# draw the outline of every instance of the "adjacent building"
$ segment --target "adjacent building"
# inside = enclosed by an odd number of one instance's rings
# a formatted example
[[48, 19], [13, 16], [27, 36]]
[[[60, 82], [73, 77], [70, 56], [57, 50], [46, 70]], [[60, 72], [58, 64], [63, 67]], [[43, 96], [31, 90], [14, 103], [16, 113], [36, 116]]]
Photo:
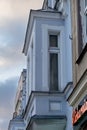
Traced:
[[72, 10], [72, 39], [73, 57], [73, 80], [74, 88], [68, 100], [70, 104], [73, 108], [73, 122], [74, 130], [87, 130], [87, 0], [71, 0]]
[[23, 114], [25, 110], [26, 104], [26, 69], [23, 69], [23, 70], [20, 77], [18, 84], [18, 85], [15, 101], [15, 109], [13, 114], [13, 118], [10, 122], [9, 125], [8, 130], [20, 130], [18, 129], [23, 130], [25, 130], [25, 125], [23, 117]]

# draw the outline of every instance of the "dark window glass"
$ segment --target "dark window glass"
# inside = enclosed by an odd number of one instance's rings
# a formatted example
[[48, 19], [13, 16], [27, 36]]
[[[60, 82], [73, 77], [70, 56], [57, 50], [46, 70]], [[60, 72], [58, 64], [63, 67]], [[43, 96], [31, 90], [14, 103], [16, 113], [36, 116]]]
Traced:
[[58, 39], [57, 41], [57, 35], [49, 35], [49, 39], [50, 47], [58, 47], [58, 42], [57, 44]]
[[58, 54], [52, 53], [50, 53], [50, 90], [53, 91], [58, 91]]
[[85, 8], [87, 5], [87, 0], [85, 0]]
[[87, 13], [86, 15], [86, 36], [87, 34]]

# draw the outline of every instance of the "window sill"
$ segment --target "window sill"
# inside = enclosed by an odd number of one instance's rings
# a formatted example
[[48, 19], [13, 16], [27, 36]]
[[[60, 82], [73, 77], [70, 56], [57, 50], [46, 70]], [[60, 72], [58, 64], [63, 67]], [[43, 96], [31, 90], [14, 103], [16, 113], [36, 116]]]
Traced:
[[85, 54], [87, 51], [87, 42], [83, 49], [80, 55], [76, 61], [77, 64], [79, 64], [83, 58]]

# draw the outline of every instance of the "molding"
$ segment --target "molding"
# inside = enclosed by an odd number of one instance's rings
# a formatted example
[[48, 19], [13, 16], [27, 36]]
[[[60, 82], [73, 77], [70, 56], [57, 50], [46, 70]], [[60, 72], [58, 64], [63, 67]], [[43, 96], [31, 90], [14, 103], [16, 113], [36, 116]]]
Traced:
[[24, 112], [23, 118], [25, 118], [26, 119], [28, 115], [28, 111], [31, 106], [33, 100], [35, 96], [62, 96], [60, 97], [64, 96], [64, 93], [62, 92], [50, 92], [42, 91], [44, 92], [40, 91], [31, 91], [31, 93], [29, 97], [27, 105]]
[[[52, 11], [38, 10], [30, 10], [29, 20], [28, 23], [26, 32], [24, 45], [22, 53], [23, 52], [26, 56], [28, 48], [31, 34], [32, 29], [35, 18], [40, 18], [53, 19], [51, 18], [56, 19], [65, 19], [65, 16], [61, 16], [63, 15], [59, 12], [57, 11]], [[28, 42], [26, 41], [29, 40]]]
[[[25, 109], [23, 117], [24, 118], [26, 119], [28, 115], [28, 111], [31, 106], [33, 100], [35, 96], [57, 96], [61, 97], [59, 96], [64, 97], [65, 95], [65, 99], [67, 94], [71, 89], [72, 85], [72, 82], [71, 82], [66, 85], [66, 89], [63, 89], [65, 90], [61, 92], [59, 91], [55, 92], [47, 91], [31, 91], [31, 93], [29, 97], [28, 102]], [[69, 87], [70, 87], [70, 88], [69, 89]]]
[[87, 96], [87, 69], [77, 84], [74, 88], [71, 94], [68, 99], [69, 104], [75, 108], [78, 106], [81, 101], [85, 96], [86, 94]]

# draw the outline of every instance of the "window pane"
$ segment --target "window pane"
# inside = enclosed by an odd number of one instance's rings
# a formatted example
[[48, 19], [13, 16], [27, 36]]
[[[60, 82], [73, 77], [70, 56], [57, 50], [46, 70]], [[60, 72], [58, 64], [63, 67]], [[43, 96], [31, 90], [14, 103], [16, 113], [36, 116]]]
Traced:
[[58, 42], [57, 44], [58, 39], [57, 41], [57, 35], [49, 35], [49, 39], [50, 47], [58, 47]]
[[85, 0], [85, 8], [87, 5], [87, 0]]
[[58, 89], [58, 54], [50, 53], [50, 90], [55, 91], [59, 90]]
[[87, 34], [87, 13], [86, 15], [86, 36]]

